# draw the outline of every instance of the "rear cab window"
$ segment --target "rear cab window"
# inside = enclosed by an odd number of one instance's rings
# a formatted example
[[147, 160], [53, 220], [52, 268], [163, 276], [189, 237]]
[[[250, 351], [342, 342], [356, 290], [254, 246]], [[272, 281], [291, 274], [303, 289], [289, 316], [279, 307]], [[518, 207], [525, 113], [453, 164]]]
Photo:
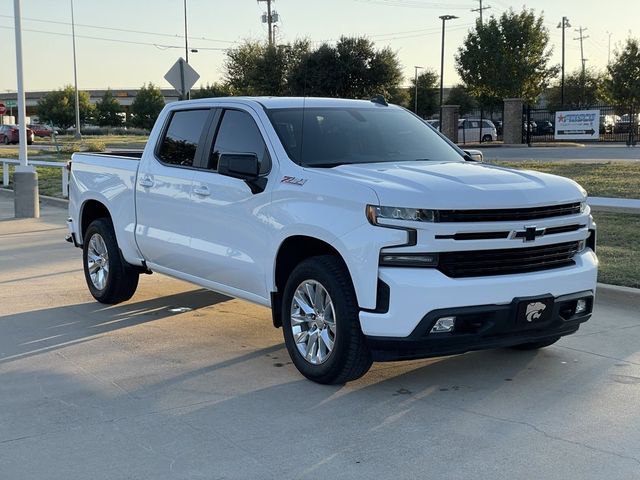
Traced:
[[193, 167], [199, 145], [201, 141], [203, 131], [210, 113], [210, 109], [195, 109], [193, 110], [182, 110], [174, 111], [172, 114], [156, 152], [157, 158], [163, 163], [172, 166], [189, 167]]

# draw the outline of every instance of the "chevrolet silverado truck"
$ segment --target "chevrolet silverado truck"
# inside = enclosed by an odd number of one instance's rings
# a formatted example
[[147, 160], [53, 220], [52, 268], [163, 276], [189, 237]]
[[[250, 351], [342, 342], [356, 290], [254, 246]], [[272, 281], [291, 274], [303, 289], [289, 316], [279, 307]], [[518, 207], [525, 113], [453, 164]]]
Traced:
[[284, 341], [295, 367], [307, 378], [323, 384], [339, 384], [362, 377], [375, 361], [423, 358], [491, 348], [538, 349], [574, 332], [591, 317], [597, 277], [596, 230], [583, 188], [569, 179], [537, 172], [503, 168], [478, 162], [413, 114], [378, 97], [370, 101], [308, 98], [237, 98], [175, 102], [163, 108], [140, 157], [76, 153], [70, 165], [68, 240], [81, 249], [88, 289], [97, 301], [110, 304], [126, 301], [134, 295], [140, 274], [158, 272], [231, 296], [271, 308], [274, 327], [283, 327]]

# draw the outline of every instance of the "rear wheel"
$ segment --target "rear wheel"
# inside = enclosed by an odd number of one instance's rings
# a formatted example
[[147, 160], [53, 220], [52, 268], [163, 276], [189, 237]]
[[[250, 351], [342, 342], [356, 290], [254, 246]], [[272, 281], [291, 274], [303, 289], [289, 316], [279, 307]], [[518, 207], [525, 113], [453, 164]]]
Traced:
[[359, 378], [368, 371], [372, 363], [372, 358], [359, 324], [359, 311], [353, 286], [348, 271], [341, 260], [334, 256], [326, 255], [311, 258], [303, 261], [293, 270], [284, 289], [282, 309], [282, 321], [285, 343], [291, 359], [300, 372], [310, 380], [324, 384], [341, 384]]
[[9, 145], [10, 143], [8, 136], [4, 136], [4, 137], [3, 141], [4, 145]]
[[511, 349], [520, 350], [534, 350], [546, 347], [551, 345], [557, 342], [561, 337], [557, 336], [559, 337], [554, 337], [544, 340], [536, 342], [531, 342], [512, 346]]
[[112, 223], [108, 218], [101, 218], [92, 222], [87, 229], [83, 241], [83, 263], [86, 282], [93, 297], [101, 303], [112, 304], [123, 302], [131, 298], [137, 289], [139, 273], [136, 269], [124, 261], [119, 250]]

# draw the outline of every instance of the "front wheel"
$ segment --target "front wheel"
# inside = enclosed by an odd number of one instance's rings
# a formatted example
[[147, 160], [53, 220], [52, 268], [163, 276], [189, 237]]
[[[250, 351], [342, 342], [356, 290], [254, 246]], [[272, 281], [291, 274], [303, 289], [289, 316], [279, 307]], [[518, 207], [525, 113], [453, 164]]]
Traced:
[[282, 309], [282, 322], [285, 344], [292, 360], [299, 371], [310, 380], [323, 384], [341, 384], [361, 377], [368, 371], [372, 363], [372, 357], [359, 324], [359, 309], [350, 276], [343, 262], [335, 256], [326, 255], [310, 258], [300, 263], [291, 273], [284, 289]]
[[491, 135], [487, 134], [482, 137], [482, 142], [486, 143], [488, 142], [492, 142], [493, 139]]
[[116, 304], [130, 299], [136, 291], [140, 273], [123, 260], [118, 247], [112, 222], [106, 218], [100, 218], [92, 222], [87, 229], [83, 239], [83, 262], [85, 277], [90, 292], [97, 301], [108, 304]]

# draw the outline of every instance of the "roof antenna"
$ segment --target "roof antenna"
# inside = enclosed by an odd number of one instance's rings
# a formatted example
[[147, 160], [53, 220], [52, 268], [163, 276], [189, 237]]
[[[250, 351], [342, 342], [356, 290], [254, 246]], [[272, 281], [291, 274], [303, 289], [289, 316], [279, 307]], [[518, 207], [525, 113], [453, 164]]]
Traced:
[[380, 94], [376, 95], [377, 96], [372, 97], [370, 101], [373, 103], [375, 103], [384, 106], [388, 106], [388, 104], [384, 96]]

